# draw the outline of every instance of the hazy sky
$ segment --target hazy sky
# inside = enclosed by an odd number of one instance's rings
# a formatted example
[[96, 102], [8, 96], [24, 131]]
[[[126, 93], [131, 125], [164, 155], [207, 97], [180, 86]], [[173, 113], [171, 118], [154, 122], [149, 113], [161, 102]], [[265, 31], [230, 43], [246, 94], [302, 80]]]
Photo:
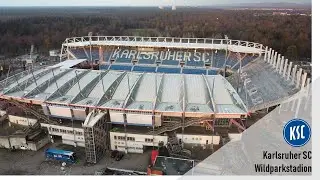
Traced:
[[220, 4], [248, 3], [271, 2], [279, 2], [302, 3], [311, 3], [311, 0], [0, 0], [0, 6], [89, 6], [146, 6], [157, 6], [172, 5], [172, 1], [175, 1], [177, 6], [200, 6]]

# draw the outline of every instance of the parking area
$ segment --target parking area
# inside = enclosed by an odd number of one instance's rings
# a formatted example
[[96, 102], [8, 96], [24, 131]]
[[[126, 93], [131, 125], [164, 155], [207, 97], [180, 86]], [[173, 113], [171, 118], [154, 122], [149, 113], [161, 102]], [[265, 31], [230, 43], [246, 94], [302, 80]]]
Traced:
[[[66, 175], [64, 174], [73, 175], [94, 175], [95, 172], [107, 167], [113, 168], [130, 170], [137, 171], [146, 172], [150, 157], [150, 151], [143, 154], [126, 154], [120, 161], [116, 161], [110, 157], [110, 152], [102, 159], [96, 164], [87, 164], [85, 161], [85, 155], [84, 153], [85, 149], [81, 147], [74, 147], [69, 145], [59, 144], [50, 144], [36, 152], [30, 151], [18, 151], [12, 152], [6, 149], [0, 149], [0, 174], [7, 175]], [[61, 149], [74, 151], [79, 159], [79, 161], [75, 164], [68, 164], [61, 170], [62, 164], [61, 162], [46, 160], [44, 154], [45, 149], [50, 147], [57, 148]]]

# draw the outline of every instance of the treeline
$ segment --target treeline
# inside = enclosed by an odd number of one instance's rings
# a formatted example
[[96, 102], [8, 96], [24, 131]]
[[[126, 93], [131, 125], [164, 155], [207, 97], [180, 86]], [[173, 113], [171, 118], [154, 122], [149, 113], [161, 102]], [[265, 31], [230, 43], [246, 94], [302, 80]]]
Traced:
[[251, 41], [261, 43], [272, 48], [285, 55], [292, 60], [311, 57], [311, 16], [255, 16], [257, 11], [245, 11], [202, 9], [178, 9], [177, 11], [161, 10], [153, 8], [101, 9], [96, 10], [92, 9], [83, 14], [79, 14], [73, 13], [68, 15], [68, 10], [66, 9], [64, 14], [52, 14], [54, 10], [50, 10], [51, 14], [46, 16], [42, 14], [37, 16], [35, 11], [32, 16], [16, 16], [12, 18], [3, 19], [4, 14], [1, 14], [3, 20], [0, 23], [0, 55], [12, 56], [29, 52], [31, 44], [34, 44], [38, 51], [45, 52], [53, 48], [60, 48], [62, 43], [67, 37], [80, 36], [86, 36], [90, 31], [95, 35], [128, 35], [180, 37], [217, 38], [222, 38], [226, 35], [231, 39]]

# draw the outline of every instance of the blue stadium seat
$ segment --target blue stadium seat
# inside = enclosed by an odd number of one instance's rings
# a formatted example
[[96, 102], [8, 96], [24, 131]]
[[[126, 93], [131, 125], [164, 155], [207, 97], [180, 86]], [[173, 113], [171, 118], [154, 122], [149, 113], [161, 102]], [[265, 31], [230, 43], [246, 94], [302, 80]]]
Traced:
[[195, 61], [196, 57], [195, 58], [194, 53], [191, 53], [190, 61], [188, 60], [186, 60], [186, 66], [195, 67], [204, 67], [205, 64], [202, 58], [202, 56], [199, 61]]
[[[99, 50], [97, 49], [92, 49], [91, 52], [93, 61], [94, 60], [98, 60], [99, 58]], [[90, 55], [90, 51], [88, 50], [87, 51]]]
[[212, 68], [213, 67], [221, 68], [224, 67], [225, 59], [225, 53], [223, 52], [219, 52], [215, 55], [214, 56], [212, 64]]
[[195, 61], [191, 59], [191, 61], [187, 61], [186, 64], [187, 66], [194, 67], [204, 67], [204, 63], [205, 65], [204, 61]]
[[114, 64], [110, 66], [110, 69], [113, 70], [120, 70], [127, 71], [131, 71], [132, 67], [131, 65], [118, 65]]
[[[166, 65], [177, 65], [177, 67], [180, 63], [181, 62], [175, 59], [170, 57], [170, 59], [166, 58], [166, 59], [161, 61], [161, 64]], [[169, 52], [165, 52], [164, 53], [170, 54], [169, 53]], [[172, 53], [174, 52], [170, 52], [171, 53]], [[168, 56], [170, 55], [166, 55]], [[161, 55], [161, 52], [160, 53]]]
[[171, 67], [173, 68], [165, 67], [158, 67], [158, 68], [157, 72], [160, 73], [176, 74], [180, 74], [181, 70], [181, 68], [175, 68]]
[[198, 68], [200, 69], [185, 68], [182, 70], [183, 75], [184, 74], [207, 74], [207, 73], [206, 69], [202, 69]]
[[155, 59], [139, 59], [138, 62], [138, 64], [156, 64], [155, 61]]
[[152, 66], [134, 66], [132, 71], [145, 72], [156, 72], [156, 67]]
[[163, 60], [161, 64], [166, 65], [177, 65], [175, 66], [179, 65], [180, 62], [176, 60]]
[[215, 70], [208, 70], [207, 73], [207, 75], [217, 75], [217, 71]]
[[81, 49], [70, 49], [71, 52], [75, 55], [77, 59], [89, 59], [86, 54], [84, 50], [80, 48]]
[[127, 58], [118, 58], [114, 60], [116, 61], [114, 62], [119, 63], [131, 63], [131, 59]]
[[141, 54], [141, 58], [139, 59], [138, 60], [138, 64], [156, 64], [156, 58], [155, 57], [150, 55], [149, 57], [151, 58], [145, 58], [145, 55]]
[[107, 62], [109, 62], [110, 58], [112, 54], [112, 51], [105, 51], [104, 54], [104, 60]]
[[101, 70], [108, 70], [108, 69], [110, 65], [100, 65], [99, 68]]

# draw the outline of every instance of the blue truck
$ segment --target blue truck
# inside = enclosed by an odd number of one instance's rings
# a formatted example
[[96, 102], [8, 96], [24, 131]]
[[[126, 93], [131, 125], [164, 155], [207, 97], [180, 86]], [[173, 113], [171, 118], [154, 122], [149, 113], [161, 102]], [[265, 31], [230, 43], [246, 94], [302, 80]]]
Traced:
[[46, 160], [47, 159], [48, 159], [60, 161], [68, 163], [74, 163], [76, 162], [76, 158], [75, 153], [71, 151], [67, 151], [58, 149], [54, 149], [50, 148], [45, 151]]

